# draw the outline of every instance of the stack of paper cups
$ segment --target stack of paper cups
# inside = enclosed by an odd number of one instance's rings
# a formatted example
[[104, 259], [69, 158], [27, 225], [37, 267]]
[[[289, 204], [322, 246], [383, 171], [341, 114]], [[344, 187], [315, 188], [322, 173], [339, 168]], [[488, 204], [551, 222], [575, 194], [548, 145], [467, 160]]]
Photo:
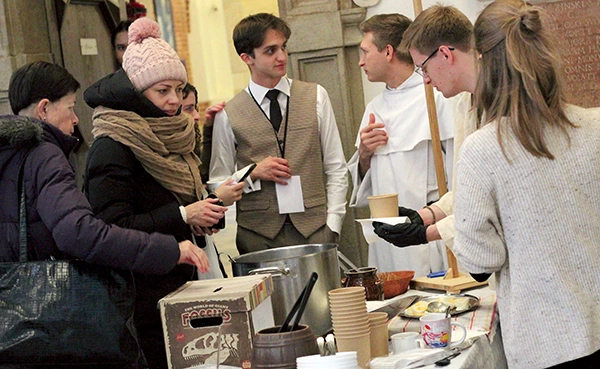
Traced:
[[384, 312], [372, 312], [368, 314], [370, 326], [370, 344], [371, 358], [389, 355], [388, 332], [388, 314]]
[[297, 369], [359, 369], [356, 352], [341, 352], [335, 355], [325, 356], [315, 355], [300, 357], [296, 358]]
[[368, 363], [371, 359], [370, 332], [370, 326], [366, 303], [366, 295], [364, 287], [350, 287], [336, 289], [329, 291], [329, 300], [333, 326], [338, 352], [354, 351], [357, 353], [358, 365], [363, 369], [368, 367]]

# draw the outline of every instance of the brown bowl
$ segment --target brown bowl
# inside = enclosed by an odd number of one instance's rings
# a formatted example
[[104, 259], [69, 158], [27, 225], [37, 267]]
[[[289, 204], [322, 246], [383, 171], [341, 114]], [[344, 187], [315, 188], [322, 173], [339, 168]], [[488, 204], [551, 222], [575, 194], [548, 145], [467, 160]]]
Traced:
[[394, 297], [406, 292], [408, 288], [410, 282], [414, 276], [415, 271], [405, 270], [407, 271], [384, 272], [377, 274], [380, 280], [384, 281], [383, 290], [384, 288], [384, 298], [387, 299]]

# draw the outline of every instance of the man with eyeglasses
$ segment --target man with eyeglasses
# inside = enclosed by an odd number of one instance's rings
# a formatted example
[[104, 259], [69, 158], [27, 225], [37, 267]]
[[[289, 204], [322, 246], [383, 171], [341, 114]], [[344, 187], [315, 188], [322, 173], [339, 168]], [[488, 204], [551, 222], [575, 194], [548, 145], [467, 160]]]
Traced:
[[[415, 71], [422, 76], [425, 83], [431, 84], [447, 98], [461, 94], [456, 110], [454, 138], [455, 150], [455, 161], [465, 137], [476, 130], [478, 121], [476, 112], [472, 107], [472, 97], [477, 83], [475, 64], [477, 58], [473, 42], [473, 25], [465, 15], [453, 6], [444, 6], [437, 4], [423, 11], [412, 23], [404, 33], [401, 46], [408, 49], [416, 65]], [[411, 218], [412, 223], [392, 225], [381, 224], [375, 225], [375, 232], [381, 237], [397, 246], [402, 247], [419, 244], [425, 241], [443, 240], [447, 246], [452, 247], [455, 234], [453, 209], [454, 197], [453, 192], [449, 192], [437, 202], [425, 209], [418, 210]], [[488, 274], [472, 275], [476, 280], [484, 280], [488, 278]]]
[[[412, 21], [401, 14], [380, 14], [370, 18], [360, 25], [363, 37], [360, 47], [362, 52], [359, 63], [370, 82], [385, 82], [386, 88], [367, 105], [356, 142], [357, 151], [348, 163], [354, 184], [350, 205], [360, 207], [367, 206], [367, 196], [397, 192], [399, 201], [404, 206], [420, 208], [439, 199], [431, 142], [423, 78], [416, 73], [412, 58], [406, 49], [398, 49], [404, 31]], [[381, 271], [414, 270], [417, 277], [436, 271], [444, 270], [447, 266], [445, 247], [442, 242], [428, 243], [424, 238], [418, 247], [400, 248], [382, 240], [369, 245], [369, 265], [375, 266]], [[451, 178], [453, 151], [453, 126], [454, 104], [443, 97], [441, 93], [436, 92], [435, 96], [443, 149], [445, 153], [445, 166], [450, 169], [447, 178]], [[409, 216], [401, 208], [398, 215]]]

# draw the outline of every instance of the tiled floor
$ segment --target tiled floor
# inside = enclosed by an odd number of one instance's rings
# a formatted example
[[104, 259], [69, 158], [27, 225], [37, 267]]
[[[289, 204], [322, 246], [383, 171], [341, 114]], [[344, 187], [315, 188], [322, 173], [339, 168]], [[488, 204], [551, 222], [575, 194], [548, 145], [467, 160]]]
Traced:
[[235, 205], [232, 205], [225, 214], [226, 216], [226, 227], [217, 234], [214, 237], [217, 248], [221, 255], [221, 260], [229, 277], [233, 277], [231, 266], [228, 255], [232, 258], [239, 255], [235, 245], [235, 241], [237, 225], [235, 221], [236, 213]]

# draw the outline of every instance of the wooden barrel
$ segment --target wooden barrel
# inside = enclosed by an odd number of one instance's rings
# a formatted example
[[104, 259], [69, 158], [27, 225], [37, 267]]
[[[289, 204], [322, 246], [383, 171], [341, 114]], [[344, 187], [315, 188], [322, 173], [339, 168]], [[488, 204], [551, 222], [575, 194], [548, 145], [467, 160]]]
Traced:
[[297, 329], [291, 332], [278, 333], [280, 326], [264, 329], [258, 332], [254, 337], [253, 344], [252, 369], [296, 369], [296, 358], [299, 357], [317, 354], [319, 353], [315, 335], [307, 325], [298, 325]]

